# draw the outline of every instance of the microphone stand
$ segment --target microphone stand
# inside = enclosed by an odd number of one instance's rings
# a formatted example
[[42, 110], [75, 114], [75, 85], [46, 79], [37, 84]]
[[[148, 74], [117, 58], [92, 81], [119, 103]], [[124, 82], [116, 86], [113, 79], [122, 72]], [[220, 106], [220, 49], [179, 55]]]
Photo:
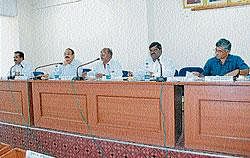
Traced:
[[[37, 70], [37, 69], [50, 66], [55, 65], [60, 65], [64, 64], [61, 62], [57, 62], [59, 63], [53, 63], [45, 65], [39, 66], [35, 68], [35, 73]], [[33, 80], [34, 79], [35, 80], [40, 79], [40, 76], [34, 76]]]
[[17, 66], [15, 65], [17, 64], [13, 65], [10, 69], [10, 76], [7, 77], [8, 80], [14, 80], [15, 78], [15, 76], [12, 76], [12, 71], [13, 67]]
[[78, 71], [80, 67], [85, 66], [92, 63], [97, 61], [101, 59], [99, 58], [96, 59], [91, 61], [78, 66], [77, 68], [77, 72], [75, 73], [78, 75], [71, 80], [84, 80], [84, 79], [81, 75], [80, 77]]
[[60, 65], [64, 64], [60, 62], [58, 63], [54, 63], [45, 65], [39, 66], [35, 68], [35, 73], [37, 70], [37, 69], [49, 66], [56, 65]]

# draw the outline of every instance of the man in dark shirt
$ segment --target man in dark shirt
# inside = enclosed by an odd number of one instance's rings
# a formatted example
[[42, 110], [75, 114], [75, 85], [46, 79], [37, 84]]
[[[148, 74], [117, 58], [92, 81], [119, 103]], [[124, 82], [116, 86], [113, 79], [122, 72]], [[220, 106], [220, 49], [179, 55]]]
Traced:
[[247, 64], [238, 56], [229, 54], [231, 50], [231, 42], [225, 39], [220, 39], [216, 44], [215, 53], [215, 57], [209, 59], [206, 63], [204, 67], [204, 71], [202, 74], [202, 75], [207, 76], [217, 76], [215, 75], [224, 76], [231, 76], [244, 75], [248, 75], [249, 71], [249, 68]]

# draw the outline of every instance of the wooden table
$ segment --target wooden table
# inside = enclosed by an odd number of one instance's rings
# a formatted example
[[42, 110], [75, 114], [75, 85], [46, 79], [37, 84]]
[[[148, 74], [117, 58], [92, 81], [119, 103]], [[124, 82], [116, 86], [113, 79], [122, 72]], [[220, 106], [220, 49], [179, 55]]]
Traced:
[[[38, 127], [48, 128], [72, 132], [77, 132], [86, 135], [115, 139], [140, 143], [159, 145], [166, 145], [171, 147], [175, 146], [175, 126], [174, 89], [174, 85], [171, 84], [151, 82], [114, 82], [68, 81], [32, 81], [32, 88], [34, 111], [34, 124]], [[160, 97], [161, 87], [162, 89], [162, 109], [160, 105]], [[167, 134], [164, 137], [164, 128]]]
[[175, 147], [176, 140], [177, 136], [180, 132], [180, 127], [182, 123], [180, 103], [181, 93], [180, 89], [184, 89], [184, 133], [185, 137], [184, 142], [185, 148], [229, 153], [250, 156], [250, 82], [167, 82], [163, 83], [149, 82], [119, 82], [65, 81], [0, 81], [0, 117], [1, 121], [20, 124], [33, 123], [33, 113], [34, 115], [34, 126], [39, 127], [65, 131], [98, 137], [155, 145]]

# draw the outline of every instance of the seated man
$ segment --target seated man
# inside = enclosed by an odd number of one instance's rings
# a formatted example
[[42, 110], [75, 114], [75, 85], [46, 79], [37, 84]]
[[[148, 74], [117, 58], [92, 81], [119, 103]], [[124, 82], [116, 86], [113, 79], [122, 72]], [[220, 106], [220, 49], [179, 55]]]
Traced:
[[119, 62], [113, 59], [112, 58], [112, 54], [113, 56], [112, 50], [109, 48], [103, 48], [100, 55], [101, 59], [101, 61], [95, 65], [94, 69], [93, 70], [97, 79], [107, 75], [111, 75], [111, 78], [116, 77], [122, 77], [122, 68]]
[[8, 76], [25, 76], [27, 79], [33, 77], [33, 71], [32, 69], [33, 65], [29, 62], [25, 60], [24, 59], [24, 53], [20, 51], [16, 51], [15, 53], [14, 51], [14, 60], [15, 64], [12, 68], [12, 71], [10, 72], [8, 72]]
[[149, 48], [151, 59], [150, 58], [147, 62], [149, 66], [149, 70], [151, 74], [151, 77], [160, 77], [161, 75], [164, 77], [173, 77], [175, 73], [175, 69], [173, 61], [169, 58], [166, 54], [162, 55], [162, 48], [161, 44], [157, 42], [154, 42], [150, 44]]
[[[215, 57], [209, 59], [206, 63], [204, 67], [204, 72], [200, 75], [208, 76], [217, 76], [215, 75], [224, 76], [231, 76], [244, 75], [248, 75], [249, 71], [249, 68], [247, 64], [238, 56], [229, 54], [231, 50], [231, 42], [225, 39], [220, 39], [216, 44], [215, 53]], [[199, 75], [200, 74], [196, 73], [197, 74]]]
[[[55, 67], [50, 77], [55, 78], [55, 75], [59, 75], [61, 78], [66, 77], [70, 77], [70, 79], [71, 79], [76, 76], [77, 67], [82, 64], [81, 62], [75, 59], [75, 55], [74, 51], [70, 48], [67, 48], [64, 53], [64, 60], [63, 65], [57, 65], [56, 69]], [[82, 72], [83, 68], [79, 68], [78, 74], [81, 75], [82, 75]]]

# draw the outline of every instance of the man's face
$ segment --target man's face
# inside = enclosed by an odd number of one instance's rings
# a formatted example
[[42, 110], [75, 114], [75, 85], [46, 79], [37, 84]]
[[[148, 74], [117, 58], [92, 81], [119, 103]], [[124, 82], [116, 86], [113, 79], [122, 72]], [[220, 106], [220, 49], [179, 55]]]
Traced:
[[73, 61], [74, 57], [74, 55], [72, 51], [66, 49], [64, 53], [65, 62], [68, 64], [69, 64]]
[[216, 47], [215, 50], [215, 55], [217, 59], [224, 59], [228, 56], [229, 52], [229, 51], [226, 50], [221, 47]]
[[101, 59], [104, 63], [108, 63], [111, 58], [111, 56], [109, 52], [107, 51], [109, 50], [105, 50], [100, 52], [102, 53], [100, 55]]
[[150, 54], [153, 60], [154, 60], [158, 59], [161, 55], [162, 53], [162, 49], [157, 48], [157, 46], [152, 46], [154, 47], [149, 48], [150, 52]]
[[23, 60], [23, 58], [21, 58], [19, 53], [15, 53], [13, 58], [14, 58], [15, 65], [16, 64], [20, 64]]

